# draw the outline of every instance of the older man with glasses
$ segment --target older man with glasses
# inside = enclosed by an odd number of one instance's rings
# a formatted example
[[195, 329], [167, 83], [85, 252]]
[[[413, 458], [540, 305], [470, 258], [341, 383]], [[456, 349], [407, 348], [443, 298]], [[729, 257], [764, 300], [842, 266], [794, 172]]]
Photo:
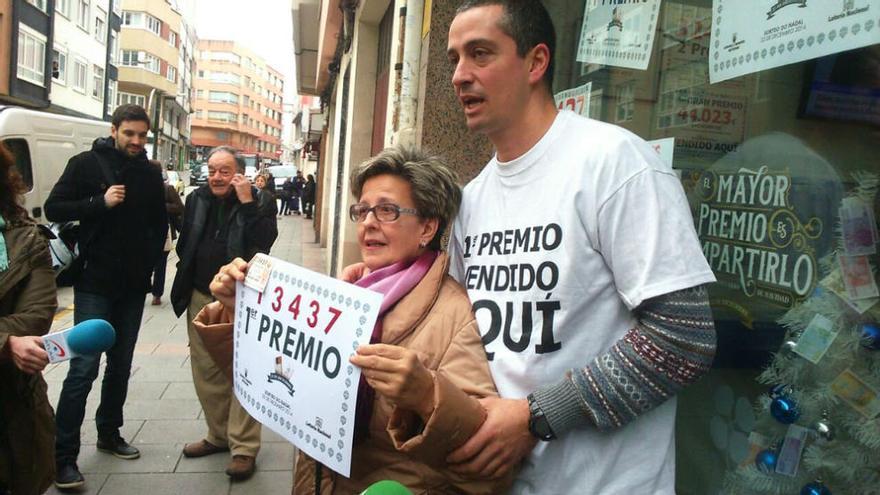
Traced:
[[175, 313], [179, 316], [186, 310], [190, 345], [191, 363], [195, 388], [205, 414], [208, 430], [207, 438], [186, 445], [182, 451], [185, 457], [200, 457], [230, 450], [232, 456], [226, 472], [235, 481], [249, 478], [255, 470], [255, 459], [260, 447], [261, 426], [247, 413], [234, 396], [232, 384], [210, 358], [201, 339], [191, 322], [201, 309], [212, 300], [208, 286], [220, 267], [237, 257], [248, 260], [258, 252], [268, 252], [278, 234], [275, 214], [258, 208], [257, 191], [244, 175], [245, 163], [232, 147], [220, 146], [210, 151], [208, 158], [208, 182], [188, 196], [186, 203], [184, 221], [177, 247], [179, 261], [171, 295]]

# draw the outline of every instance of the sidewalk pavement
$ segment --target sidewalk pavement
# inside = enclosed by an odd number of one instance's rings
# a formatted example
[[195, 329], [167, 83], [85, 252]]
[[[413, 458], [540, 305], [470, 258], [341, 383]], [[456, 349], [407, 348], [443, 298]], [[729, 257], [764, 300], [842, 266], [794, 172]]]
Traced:
[[[145, 296], [145, 309], [134, 358], [127, 399], [124, 410], [125, 420], [121, 435], [142, 451], [138, 460], [122, 460], [96, 450], [96, 433], [94, 415], [99, 402], [104, 363], [87, 402], [86, 418], [82, 427], [82, 445], [78, 464], [86, 480], [85, 493], [105, 495], [208, 494], [268, 494], [291, 493], [294, 446], [266, 427], [262, 428], [262, 446], [257, 459], [257, 471], [249, 481], [232, 483], [224, 472], [229, 459], [228, 452], [197, 459], [183, 458], [182, 453], [183, 444], [203, 439], [207, 432], [203, 414], [192, 383], [185, 315], [176, 319], [168, 299], [177, 261], [173, 251], [169, 256], [165, 290], [161, 306], [151, 306], [152, 295]], [[299, 216], [286, 216], [278, 219], [279, 235], [271, 251], [271, 255], [323, 273], [324, 249], [313, 242], [312, 221]], [[73, 325], [73, 290], [67, 288], [59, 290], [59, 308], [51, 331], [65, 329]], [[68, 368], [65, 362], [49, 366], [44, 373], [51, 403], [56, 406]], [[46, 494], [60, 493], [53, 487]]]

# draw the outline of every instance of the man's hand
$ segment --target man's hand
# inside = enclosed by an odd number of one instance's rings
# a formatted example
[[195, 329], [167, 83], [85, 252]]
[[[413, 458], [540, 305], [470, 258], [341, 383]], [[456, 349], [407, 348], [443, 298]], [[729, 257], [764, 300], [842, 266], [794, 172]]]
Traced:
[[416, 412], [424, 419], [429, 418], [434, 408], [434, 385], [432, 373], [426, 369], [415, 351], [399, 346], [380, 344], [358, 346], [357, 353], [350, 358], [351, 363], [361, 368], [367, 383], [374, 388], [377, 393], [383, 396], [396, 406]]
[[231, 310], [235, 305], [236, 281], [244, 282], [248, 265], [242, 258], [234, 258], [229, 264], [222, 266], [209, 285], [211, 293], [224, 307]]
[[41, 337], [31, 336], [17, 337], [19, 336], [9, 336], [6, 345], [16, 367], [26, 374], [35, 374], [43, 370], [49, 362], [48, 354], [44, 349]]
[[108, 208], [112, 208], [118, 205], [124, 201], [125, 197], [125, 185], [112, 185], [105, 191], [104, 198], [105, 204]]
[[254, 201], [250, 181], [242, 174], [237, 173], [233, 177], [230, 182], [234, 189], [240, 203], [245, 204]]
[[502, 399], [492, 397], [479, 400], [489, 415], [486, 420], [472, 437], [463, 445], [451, 453], [447, 458], [450, 470], [469, 477], [488, 479], [502, 477], [517, 467], [521, 459], [530, 453], [538, 441], [528, 430], [530, 414], [527, 399], [518, 400]]
[[348, 283], [353, 283], [368, 275], [371, 272], [364, 262], [359, 262], [345, 267], [339, 276], [339, 279]]

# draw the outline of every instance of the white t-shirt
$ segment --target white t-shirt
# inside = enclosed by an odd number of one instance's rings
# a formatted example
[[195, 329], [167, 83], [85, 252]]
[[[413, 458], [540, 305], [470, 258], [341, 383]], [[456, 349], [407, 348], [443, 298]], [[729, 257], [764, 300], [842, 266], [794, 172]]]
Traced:
[[[628, 130], [561, 111], [544, 137], [529, 152], [506, 164], [493, 158], [479, 175], [465, 187], [461, 211], [454, 225], [450, 246], [451, 274], [466, 287], [474, 307], [495, 382], [503, 398], [524, 398], [538, 387], [560, 381], [569, 369], [583, 367], [619, 340], [637, 323], [630, 311], [649, 298], [716, 280], [702, 254], [682, 185], [649, 145]], [[519, 494], [674, 494], [674, 429], [675, 403], [674, 398], [617, 431], [602, 433], [594, 428], [571, 430], [552, 442], [540, 442], [526, 461], [511, 492]]]

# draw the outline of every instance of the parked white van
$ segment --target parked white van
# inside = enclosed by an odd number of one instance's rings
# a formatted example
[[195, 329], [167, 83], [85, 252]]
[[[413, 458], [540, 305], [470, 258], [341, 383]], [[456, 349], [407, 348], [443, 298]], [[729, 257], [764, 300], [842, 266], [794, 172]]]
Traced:
[[25, 195], [25, 206], [29, 214], [39, 223], [48, 223], [43, 212], [43, 205], [53, 187], [61, 175], [70, 157], [89, 149], [96, 138], [110, 135], [110, 122], [80, 118], [21, 108], [0, 105], [0, 141], [14, 154], [17, 168], [27, 185], [28, 191]]

